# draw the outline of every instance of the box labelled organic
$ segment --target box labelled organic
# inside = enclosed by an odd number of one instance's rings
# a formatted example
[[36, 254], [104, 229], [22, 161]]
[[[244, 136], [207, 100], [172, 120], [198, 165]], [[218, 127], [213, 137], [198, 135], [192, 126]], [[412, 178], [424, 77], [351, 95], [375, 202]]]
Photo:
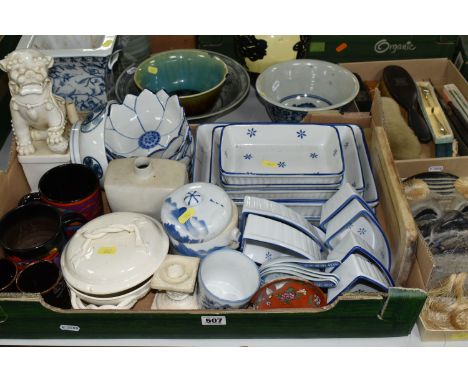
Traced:
[[428, 58], [445, 58], [452, 59], [457, 45], [457, 36], [444, 36], [436, 35], [432, 36], [410, 35], [395, 35], [391, 36], [379, 35], [355, 36], [341, 36], [337, 35], [333, 36], [328, 35], [324, 36], [312, 35], [307, 37], [309, 38], [306, 58], [311, 58], [335, 62], [352, 62], [386, 60], [417, 59]]

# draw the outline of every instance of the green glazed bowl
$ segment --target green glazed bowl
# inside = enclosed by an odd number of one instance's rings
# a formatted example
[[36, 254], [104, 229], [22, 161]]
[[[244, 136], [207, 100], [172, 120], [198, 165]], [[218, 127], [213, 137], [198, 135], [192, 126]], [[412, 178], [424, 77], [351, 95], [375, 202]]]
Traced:
[[155, 54], [139, 64], [134, 75], [135, 84], [142, 90], [147, 89], [155, 93], [163, 88], [170, 95], [177, 95], [187, 116], [202, 114], [210, 108], [215, 102], [220, 93], [228, 72], [226, 64], [218, 57], [212, 53], [201, 50], [187, 50], [172, 50]]

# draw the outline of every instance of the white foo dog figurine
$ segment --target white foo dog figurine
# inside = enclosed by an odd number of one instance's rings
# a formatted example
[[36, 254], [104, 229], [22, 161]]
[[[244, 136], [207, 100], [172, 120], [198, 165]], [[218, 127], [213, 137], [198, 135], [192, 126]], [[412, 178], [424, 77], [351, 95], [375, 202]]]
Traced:
[[65, 103], [64, 99], [53, 94], [51, 81], [48, 77], [48, 70], [53, 64], [53, 58], [33, 49], [15, 50], [0, 61], [0, 68], [8, 73], [11, 98], [10, 107], [12, 119], [12, 125], [16, 139], [18, 155], [30, 155], [36, 151], [32, 141], [37, 140], [46, 140], [50, 150], [55, 153], [65, 153], [68, 147], [68, 140], [63, 136], [66, 124]]

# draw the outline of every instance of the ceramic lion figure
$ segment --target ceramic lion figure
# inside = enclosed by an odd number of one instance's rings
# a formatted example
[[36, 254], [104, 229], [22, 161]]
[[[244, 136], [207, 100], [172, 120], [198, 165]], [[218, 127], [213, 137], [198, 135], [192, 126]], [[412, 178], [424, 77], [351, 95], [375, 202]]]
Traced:
[[53, 94], [51, 81], [48, 77], [48, 69], [53, 66], [53, 58], [33, 49], [15, 50], [0, 61], [0, 68], [8, 74], [11, 97], [10, 106], [13, 128], [17, 145], [18, 155], [29, 155], [35, 153], [34, 140], [46, 140], [50, 151], [57, 153], [64, 153], [68, 147], [68, 140], [63, 136], [66, 124], [65, 103], [64, 99]]

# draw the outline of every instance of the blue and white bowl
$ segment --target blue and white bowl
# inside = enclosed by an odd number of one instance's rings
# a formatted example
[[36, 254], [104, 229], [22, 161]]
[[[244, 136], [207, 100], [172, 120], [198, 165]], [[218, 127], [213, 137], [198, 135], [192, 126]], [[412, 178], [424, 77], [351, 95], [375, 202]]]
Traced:
[[250, 259], [241, 252], [229, 249], [226, 249], [214, 252], [203, 259], [200, 264], [198, 275], [198, 295], [201, 306], [205, 309], [230, 309], [241, 308], [247, 305], [252, 297], [260, 286], [260, 274], [257, 265]]
[[353, 101], [359, 90], [359, 83], [355, 75], [347, 69], [332, 63], [318, 60], [306, 59], [296, 59], [272, 65], [260, 74], [256, 82], [256, 89], [264, 104], [271, 119], [276, 122], [301, 122], [308, 113], [327, 110], [338, 109]]
[[193, 138], [186, 118], [176, 96], [170, 97], [162, 90], [156, 95], [148, 91], [144, 91], [138, 96], [128, 95], [122, 104], [111, 101], [89, 113], [83, 122], [75, 124], [72, 130], [70, 138], [70, 147], [71, 159], [73, 163], [81, 163], [90, 167], [95, 171], [100, 180], [102, 186], [105, 172], [109, 161], [119, 158], [144, 156], [181, 161], [189, 167], [193, 153]]
[[165, 151], [170, 158], [184, 142], [184, 138], [189, 128], [183, 109], [180, 105], [177, 95], [169, 97], [163, 90], [155, 94], [145, 89], [139, 96], [128, 95], [122, 104], [112, 104], [109, 111], [109, 115], [105, 127], [105, 143], [107, 155], [114, 158], [141, 156], [147, 156], [165, 158]]

